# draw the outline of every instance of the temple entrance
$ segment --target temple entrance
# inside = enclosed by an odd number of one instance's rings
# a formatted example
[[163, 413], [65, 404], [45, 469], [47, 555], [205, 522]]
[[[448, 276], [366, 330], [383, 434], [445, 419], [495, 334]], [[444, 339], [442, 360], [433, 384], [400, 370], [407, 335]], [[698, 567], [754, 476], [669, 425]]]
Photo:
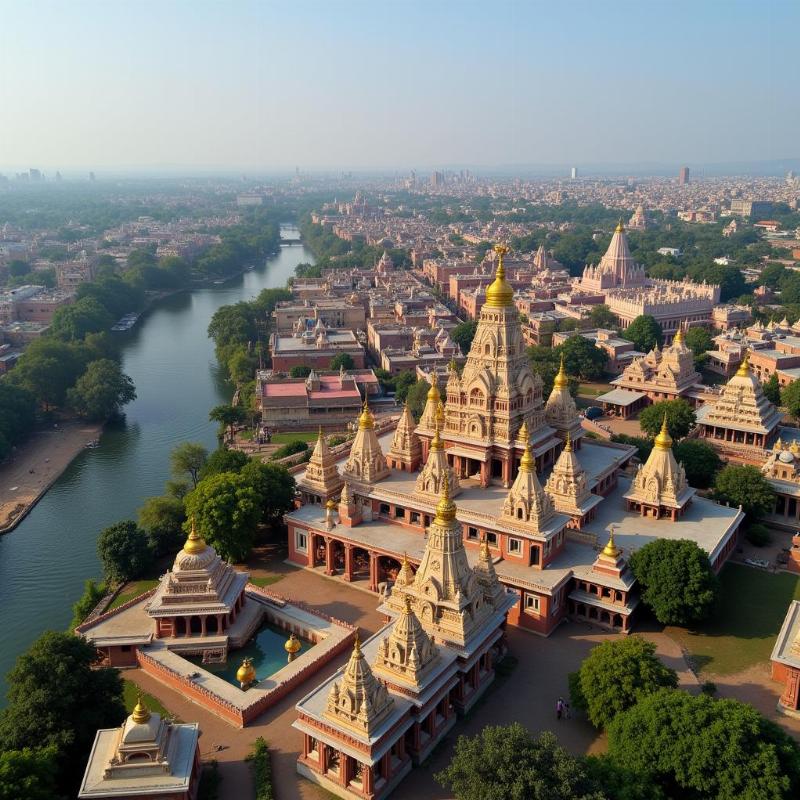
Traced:
[[503, 475], [503, 463], [501, 459], [495, 458], [491, 458], [490, 473], [491, 478], [502, 479]]
[[370, 568], [370, 558], [367, 550], [359, 547], [353, 547], [353, 572], [352, 574], [353, 580], [360, 580], [362, 579], [369, 580]]
[[219, 632], [218, 627], [218, 620], [216, 616], [209, 616], [207, 620], [207, 626], [206, 624], [208, 634], [215, 634]]
[[189, 631], [191, 635], [198, 635], [202, 634], [202, 624], [201, 620], [199, 616], [192, 616], [190, 619], [190, 627]]
[[175, 619], [175, 637], [181, 637], [186, 635], [186, 622], [183, 617], [179, 617]]

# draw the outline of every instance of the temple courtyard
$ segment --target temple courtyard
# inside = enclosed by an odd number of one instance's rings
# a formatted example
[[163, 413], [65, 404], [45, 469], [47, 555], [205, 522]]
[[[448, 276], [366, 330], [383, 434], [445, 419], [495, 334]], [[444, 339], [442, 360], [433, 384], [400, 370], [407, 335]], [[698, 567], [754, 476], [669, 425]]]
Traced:
[[[701, 680], [714, 680], [719, 694], [748, 702], [800, 738], [800, 722], [775, 712], [780, 686], [769, 677], [769, 654], [789, 600], [800, 595], [800, 580], [793, 576], [767, 573], [739, 565], [730, 565], [723, 571], [724, 597], [743, 598], [735, 605], [726, 603], [712, 626], [696, 632], [640, 624], [636, 632], [656, 642], [659, 656], [679, 674], [681, 687], [698, 692]], [[533, 731], [552, 729], [566, 748], [574, 753], [603, 752], [605, 740], [584, 719], [555, 720], [555, 703], [560, 696], [568, 699], [567, 674], [576, 670], [593, 645], [615, 635], [585, 622], [565, 622], [547, 639], [510, 625], [507, 631], [509, 654], [519, 662], [507, 677], [502, 676], [422, 766], [407, 776], [391, 797], [404, 800], [421, 797], [447, 798], [432, 776], [448, 763], [458, 734], [475, 735], [486, 725], [520, 721]], [[243, 760], [257, 736], [265, 737], [272, 753], [273, 783], [278, 799], [331, 797], [328, 793], [296, 774], [296, 758], [302, 746], [302, 734], [290, 726], [296, 718], [295, 704], [320, 681], [316, 676], [293, 691], [243, 730], [231, 725], [138, 669], [122, 673], [182, 721], [197, 721], [201, 727], [200, 750], [203, 761], [217, 759], [221, 781], [218, 796], [224, 800], [252, 794], [251, 771]], [[260, 553], [248, 565], [255, 582], [275, 583], [275, 590], [286, 599], [305, 601], [326, 614], [359, 626], [363, 639], [382, 627], [382, 617], [376, 610], [376, 594], [313, 571], [286, 565], [281, 559], [285, 552]], [[325, 667], [319, 676], [331, 675], [350, 656], [347, 652]], [[699, 671], [700, 679], [689, 667], [690, 662]], [[751, 603], [754, 596], [762, 602]]]

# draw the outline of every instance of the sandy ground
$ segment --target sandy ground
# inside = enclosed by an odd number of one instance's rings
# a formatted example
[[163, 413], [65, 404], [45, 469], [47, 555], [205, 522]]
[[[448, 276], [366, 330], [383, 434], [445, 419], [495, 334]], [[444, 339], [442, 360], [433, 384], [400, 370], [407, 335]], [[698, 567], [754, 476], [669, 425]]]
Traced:
[[60, 423], [58, 428], [36, 433], [4, 464], [0, 466], [0, 532], [11, 530], [25, 515], [88, 442], [98, 438], [103, 425], [83, 422]]
[[[577, 669], [594, 644], [617, 637], [587, 623], [579, 622], [564, 624], [547, 640], [513, 627], [508, 628], [509, 651], [520, 661], [511, 676], [502, 684], [492, 688], [465, 720], [461, 720], [424, 766], [414, 769], [392, 796], [398, 800], [449, 797], [432, 777], [449, 762], [458, 734], [475, 734], [488, 724], [508, 724], [516, 719], [535, 732], [547, 729], [555, 731], [563, 745], [573, 753], [603, 752], [606, 741], [583, 719], [556, 720], [554, 709], [558, 696], [568, 698], [567, 674]], [[295, 761], [301, 745], [301, 735], [290, 726], [295, 718], [294, 705], [322, 678], [347, 660], [344, 655], [263, 715], [255, 724], [239, 731], [138, 670], [128, 671], [125, 677], [134, 680], [183, 720], [200, 722], [202, 758], [216, 758], [220, 765], [220, 800], [233, 800], [252, 795], [252, 782], [248, 766], [243, 761], [257, 735], [266, 738], [272, 751], [273, 780], [278, 800], [331, 797], [295, 774]], [[285, 576], [271, 589], [290, 599], [304, 599], [329, 614], [358, 624], [364, 637], [381, 627], [381, 619], [375, 610], [377, 596], [321, 574], [264, 560], [251, 569], [252, 574], [281, 573]], [[752, 702], [774, 719], [778, 692], [765, 673], [757, 683], [754, 676], [719, 683], [720, 693]], [[681, 687], [694, 692], [699, 691], [699, 681], [688, 667], [681, 650], [673, 640], [658, 631], [642, 633], [657, 644], [658, 655], [678, 672]]]

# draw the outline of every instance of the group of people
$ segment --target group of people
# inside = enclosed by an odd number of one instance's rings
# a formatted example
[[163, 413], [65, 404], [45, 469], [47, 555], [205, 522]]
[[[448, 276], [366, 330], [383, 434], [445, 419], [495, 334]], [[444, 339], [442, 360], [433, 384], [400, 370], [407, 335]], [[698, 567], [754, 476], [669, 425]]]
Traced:
[[559, 697], [556, 704], [556, 711], [557, 719], [560, 720], [563, 718], [568, 720], [571, 716], [569, 704], [561, 697]]

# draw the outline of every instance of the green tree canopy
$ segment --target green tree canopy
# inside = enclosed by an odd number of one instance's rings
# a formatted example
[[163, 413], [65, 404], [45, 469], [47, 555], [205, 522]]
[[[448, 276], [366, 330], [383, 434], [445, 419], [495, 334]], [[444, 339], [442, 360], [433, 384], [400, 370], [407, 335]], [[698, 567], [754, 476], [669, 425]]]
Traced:
[[616, 328], [617, 324], [617, 319], [607, 304], [600, 304], [592, 307], [589, 317], [589, 321], [592, 327], [599, 328]]
[[640, 315], [632, 321], [630, 325], [625, 329], [621, 331], [621, 336], [629, 341], [633, 342], [637, 350], [647, 353], [657, 345], [661, 346], [663, 342], [663, 333], [660, 326], [652, 316], [648, 315]]
[[589, 719], [595, 727], [606, 728], [617, 714], [633, 706], [639, 699], [662, 688], [675, 688], [677, 684], [677, 674], [661, 662], [655, 654], [655, 644], [635, 635], [625, 639], [605, 642], [593, 648], [588, 657], [582, 662], [578, 675], [580, 698], [573, 698], [574, 704], [586, 709]]
[[67, 392], [86, 368], [89, 354], [88, 350], [71, 343], [63, 342], [51, 337], [43, 337], [34, 341], [28, 346], [9, 376], [11, 382], [27, 390], [47, 409], [53, 406], [62, 406], [66, 401]]
[[27, 275], [31, 272], [31, 267], [29, 263], [23, 260], [17, 259], [13, 259], [8, 264], [8, 272], [11, 277], [19, 277]]
[[689, 403], [681, 399], [666, 400], [655, 403], [642, 410], [639, 419], [641, 429], [649, 436], [655, 437], [661, 429], [665, 414], [667, 418], [667, 426], [671, 437], [676, 440], [684, 438], [692, 428], [696, 421], [695, 412]]
[[715, 606], [719, 589], [719, 582], [712, 570], [707, 553], [693, 541], [685, 539], [655, 539], [630, 556], [630, 566], [640, 586], [642, 600], [653, 612], [657, 620], [663, 624], [685, 625], [706, 618]]
[[30, 392], [19, 386], [14, 385], [7, 381], [1, 381], [0, 386], [0, 443], [6, 443], [0, 445], [0, 462], [4, 459], [13, 446], [23, 441], [34, 428], [36, 420], [36, 405], [34, 397]]
[[97, 729], [115, 727], [121, 724], [126, 714], [122, 699], [122, 682], [117, 669], [92, 669], [97, 654], [95, 647], [73, 634], [47, 631], [35, 641], [28, 651], [20, 655], [8, 676], [8, 706], [0, 714], [0, 751], [24, 750], [33, 743], [42, 748], [53, 747], [58, 753], [58, 789], [64, 794], [74, 797]]
[[354, 360], [350, 354], [342, 352], [337, 354], [331, 359], [330, 366], [331, 370], [338, 370], [343, 369], [347, 371], [355, 369], [355, 364]]
[[696, 439], [685, 439], [674, 446], [673, 450], [675, 457], [684, 467], [688, 483], [693, 487], [704, 488], [711, 486], [717, 473], [722, 468], [723, 464], [716, 451], [708, 442]]
[[477, 320], [469, 320], [456, 325], [450, 332], [450, 338], [460, 347], [461, 351], [464, 355], [468, 354], [477, 329]]
[[[263, 514], [261, 496], [244, 475], [233, 473], [220, 473], [201, 480], [196, 488], [185, 497], [185, 504], [188, 519], [194, 518], [198, 530], [208, 543], [212, 545], [223, 558], [241, 562], [247, 558], [255, 541], [256, 528]], [[188, 528], [188, 520], [184, 527]]]
[[86, 297], [78, 300], [74, 304], [60, 307], [53, 316], [50, 332], [52, 336], [67, 341], [82, 341], [87, 334], [107, 330], [113, 323], [113, 318], [102, 304], [93, 298]]
[[37, 749], [27, 748], [0, 752], [0, 800], [54, 800], [58, 797], [57, 782], [57, 752], [54, 747]]
[[263, 510], [262, 521], [269, 524], [280, 521], [285, 513], [293, 508], [295, 493], [295, 480], [284, 465], [265, 463], [252, 459], [242, 469], [240, 474], [256, 491], [260, 497], [260, 503]]
[[431, 387], [430, 383], [423, 379], [419, 379], [408, 390], [406, 396], [406, 401], [415, 420], [419, 420], [424, 410], [427, 398], [427, 394]]
[[98, 553], [106, 580], [113, 583], [120, 583], [137, 578], [151, 565], [153, 556], [146, 534], [131, 520], [126, 520], [107, 527], [99, 535], [97, 545]]
[[634, 707], [616, 716], [609, 728], [609, 754], [614, 762], [636, 774], [650, 775], [663, 788], [668, 796], [685, 800], [731, 800], [735, 798], [789, 800], [800, 795], [800, 748], [792, 738], [750, 706], [735, 700], [716, 700], [703, 693], [695, 696], [682, 691], [664, 689], [641, 699]]
[[138, 524], [146, 533], [149, 545], [155, 555], [160, 556], [176, 553], [182, 546], [185, 536], [183, 530], [183, 524], [185, 520], [185, 509], [182, 499], [169, 495], [148, 497], [138, 511]]
[[793, 417], [800, 417], [800, 381], [796, 380], [783, 388], [780, 392], [780, 402]]
[[781, 404], [781, 389], [778, 378], [777, 373], [773, 373], [768, 380], [763, 383], [762, 386], [764, 394], [768, 400], [777, 406]]
[[685, 343], [693, 352], [696, 360], [702, 358], [708, 350], [713, 349], [714, 344], [710, 333], [706, 328], [698, 327], [692, 327], [685, 333]]
[[488, 726], [475, 736], [458, 738], [450, 765], [434, 776], [436, 780], [453, 794], [456, 800], [604, 800], [604, 796], [587, 772], [584, 761], [569, 754], [561, 747], [553, 733], [545, 731], [535, 738], [518, 722], [507, 726]]
[[312, 369], [309, 365], [295, 365], [290, 368], [288, 373], [291, 378], [306, 378], [311, 373]]
[[107, 592], [103, 583], [98, 584], [93, 580], [87, 579], [84, 584], [84, 591], [82, 595], [72, 607], [73, 613], [73, 617], [68, 630], [73, 630], [85, 620], [88, 615], [98, 604]]
[[188, 476], [192, 482], [193, 488], [197, 485], [200, 473], [208, 459], [208, 452], [203, 444], [195, 442], [183, 442], [176, 446], [172, 451], [170, 455], [171, 470], [174, 477], [181, 478]]
[[769, 512], [774, 508], [775, 494], [774, 490], [761, 473], [757, 467], [749, 465], [728, 465], [721, 470], [716, 477], [714, 484], [714, 494], [717, 500], [727, 503], [733, 507], [741, 506], [743, 511], [750, 517], [759, 517]]
[[224, 448], [220, 448], [211, 453], [199, 474], [199, 478], [202, 480], [212, 475], [228, 472], [239, 473], [244, 466], [250, 462], [250, 458], [245, 453], [235, 450], [229, 450]]
[[132, 379], [123, 373], [118, 363], [110, 359], [100, 359], [89, 363], [84, 373], [67, 392], [67, 401], [81, 415], [93, 420], [105, 420], [119, 412], [122, 406], [136, 399], [136, 392]]
[[234, 430], [236, 425], [244, 423], [247, 417], [247, 413], [245, 409], [240, 406], [234, 406], [222, 404], [214, 407], [209, 413], [209, 420], [218, 422], [222, 426], [228, 428], [230, 439], [234, 439]]
[[558, 349], [559, 354], [563, 356], [566, 371], [571, 375], [576, 376], [583, 380], [595, 380], [602, 377], [607, 361], [607, 354], [588, 339], [579, 335], [575, 335], [568, 338]]

